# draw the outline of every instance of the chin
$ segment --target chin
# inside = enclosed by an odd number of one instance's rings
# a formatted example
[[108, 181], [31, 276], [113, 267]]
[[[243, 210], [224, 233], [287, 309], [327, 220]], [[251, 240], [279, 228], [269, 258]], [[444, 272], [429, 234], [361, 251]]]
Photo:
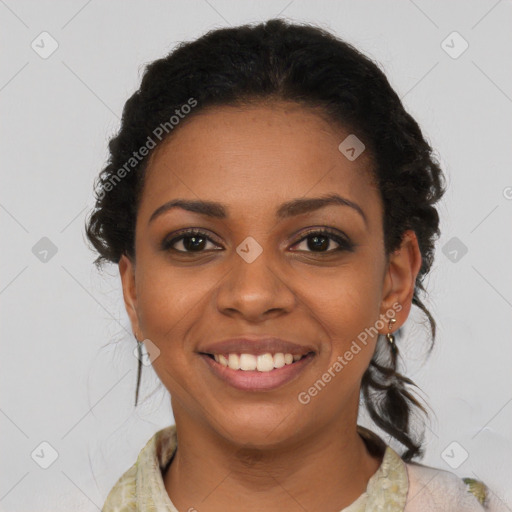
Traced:
[[263, 407], [259, 406], [251, 411], [247, 411], [233, 416], [226, 415], [218, 422], [221, 429], [218, 433], [229, 442], [249, 448], [260, 449], [269, 449], [280, 445], [284, 442], [289, 441], [291, 436], [297, 432], [297, 420], [291, 412], [279, 407], [279, 411], [276, 413], [276, 406], [270, 407]]

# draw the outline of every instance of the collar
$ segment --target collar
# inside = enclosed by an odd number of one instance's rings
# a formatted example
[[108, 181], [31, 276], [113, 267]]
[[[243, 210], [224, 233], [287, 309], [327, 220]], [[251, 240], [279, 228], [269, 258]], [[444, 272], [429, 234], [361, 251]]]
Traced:
[[[370, 478], [365, 492], [355, 501], [340, 512], [361, 512], [378, 510], [382, 512], [404, 512], [409, 483], [405, 463], [395, 451], [373, 432], [358, 425], [357, 430], [372, 454], [383, 454], [383, 459], [377, 471]], [[176, 426], [172, 425], [156, 432], [141, 451], [136, 464], [135, 487], [137, 511], [142, 512], [159, 511], [178, 512], [169, 497], [165, 488], [162, 475], [170, 463], [177, 447]]]

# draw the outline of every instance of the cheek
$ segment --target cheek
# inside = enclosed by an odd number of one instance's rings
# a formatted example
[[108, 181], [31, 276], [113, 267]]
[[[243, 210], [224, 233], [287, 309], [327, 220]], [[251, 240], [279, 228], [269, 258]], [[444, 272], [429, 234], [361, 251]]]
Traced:
[[186, 331], [203, 304], [207, 290], [207, 283], [194, 280], [188, 269], [182, 272], [169, 269], [162, 265], [153, 263], [144, 265], [141, 261], [140, 272], [136, 278], [138, 283], [137, 294], [138, 312], [141, 328], [145, 336], [153, 341], [163, 353], [182, 344], [185, 337]]
[[195, 348], [194, 344], [197, 340], [197, 330], [208, 321], [204, 313], [211, 310], [212, 293], [223, 275], [213, 272], [203, 272], [199, 275], [196, 268], [191, 267], [171, 268], [169, 264], [154, 257], [144, 260], [141, 256], [136, 279], [138, 284], [137, 289], [138, 316], [143, 335], [154, 343], [160, 351], [159, 356], [152, 363], [156, 372], [169, 390], [173, 389], [179, 393], [176, 382], [188, 381]]
[[210, 279], [207, 273], [201, 272], [201, 278], [197, 279], [198, 271], [192, 266], [172, 266], [163, 254], [154, 250], [149, 240], [144, 237], [137, 247], [138, 262], [136, 267], [137, 297], [138, 313], [142, 328], [151, 333], [161, 342], [165, 342], [167, 337], [171, 339], [175, 338], [174, 330], [183, 329], [190, 316], [203, 305], [209, 289], [214, 285], [213, 275]]
[[149, 339], [158, 348], [159, 352], [156, 358], [152, 360], [152, 367], [163, 384], [172, 395], [187, 401], [193, 400], [194, 381], [190, 377], [190, 354], [186, 351], [187, 336], [190, 326], [196, 324], [200, 319], [199, 311], [206, 291], [195, 282], [191, 283], [191, 279], [178, 272], [170, 272], [169, 268], [160, 268], [156, 265], [147, 265], [140, 274], [139, 285], [137, 292], [139, 321], [144, 337]]
[[[330, 351], [329, 356], [331, 363], [348, 351], [352, 351], [354, 355], [353, 360], [358, 362], [350, 366], [367, 366], [372, 356], [377, 336], [371, 327], [375, 326], [380, 314], [381, 294], [381, 283], [379, 279], [380, 273], [378, 268], [362, 264], [352, 266], [339, 271], [331, 280], [321, 282], [323, 286], [316, 288], [314, 293], [310, 291], [310, 304], [314, 304], [314, 310], [318, 320], [322, 325], [329, 340], [324, 346]], [[352, 355], [347, 353], [347, 357], [352, 359]]]

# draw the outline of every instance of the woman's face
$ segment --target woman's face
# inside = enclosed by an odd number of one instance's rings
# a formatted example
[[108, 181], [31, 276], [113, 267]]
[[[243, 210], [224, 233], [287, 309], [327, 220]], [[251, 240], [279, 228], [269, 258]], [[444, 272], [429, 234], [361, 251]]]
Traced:
[[[176, 421], [187, 418], [213, 428], [227, 439], [256, 446], [270, 445], [311, 433], [331, 422], [356, 423], [361, 378], [375, 350], [376, 330], [385, 334], [393, 304], [402, 304], [396, 319], [405, 320], [419, 263], [415, 238], [412, 251], [401, 251], [389, 261], [384, 251], [382, 206], [379, 192], [371, 184], [369, 155], [364, 152], [352, 162], [337, 147], [349, 135], [306, 108], [289, 103], [245, 107], [213, 107], [188, 120], [151, 156], [136, 225], [136, 265], [123, 256], [119, 265], [127, 310], [137, 339], [148, 339], [161, 351], [152, 365], [171, 395]], [[178, 199], [196, 204], [193, 211], [182, 207], [161, 208]], [[284, 346], [260, 341], [264, 338], [279, 338], [295, 345]], [[212, 346], [225, 340], [246, 338], [245, 344], [235, 341], [229, 346]], [[287, 354], [308, 356], [290, 364]], [[226, 368], [226, 361], [235, 368], [238, 363], [251, 370]], [[186, 228], [201, 234], [184, 234]], [[340, 199], [323, 202], [328, 197]]]

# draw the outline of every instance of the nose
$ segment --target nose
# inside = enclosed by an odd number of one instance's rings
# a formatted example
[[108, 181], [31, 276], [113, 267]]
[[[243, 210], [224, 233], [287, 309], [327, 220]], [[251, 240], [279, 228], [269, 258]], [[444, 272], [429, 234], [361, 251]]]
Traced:
[[279, 316], [290, 312], [295, 307], [297, 299], [293, 291], [293, 284], [270, 251], [263, 250], [256, 259], [245, 258], [233, 251], [231, 269], [221, 283], [216, 296], [218, 310], [225, 315], [234, 316], [240, 316], [251, 322], [262, 321], [270, 317]]

